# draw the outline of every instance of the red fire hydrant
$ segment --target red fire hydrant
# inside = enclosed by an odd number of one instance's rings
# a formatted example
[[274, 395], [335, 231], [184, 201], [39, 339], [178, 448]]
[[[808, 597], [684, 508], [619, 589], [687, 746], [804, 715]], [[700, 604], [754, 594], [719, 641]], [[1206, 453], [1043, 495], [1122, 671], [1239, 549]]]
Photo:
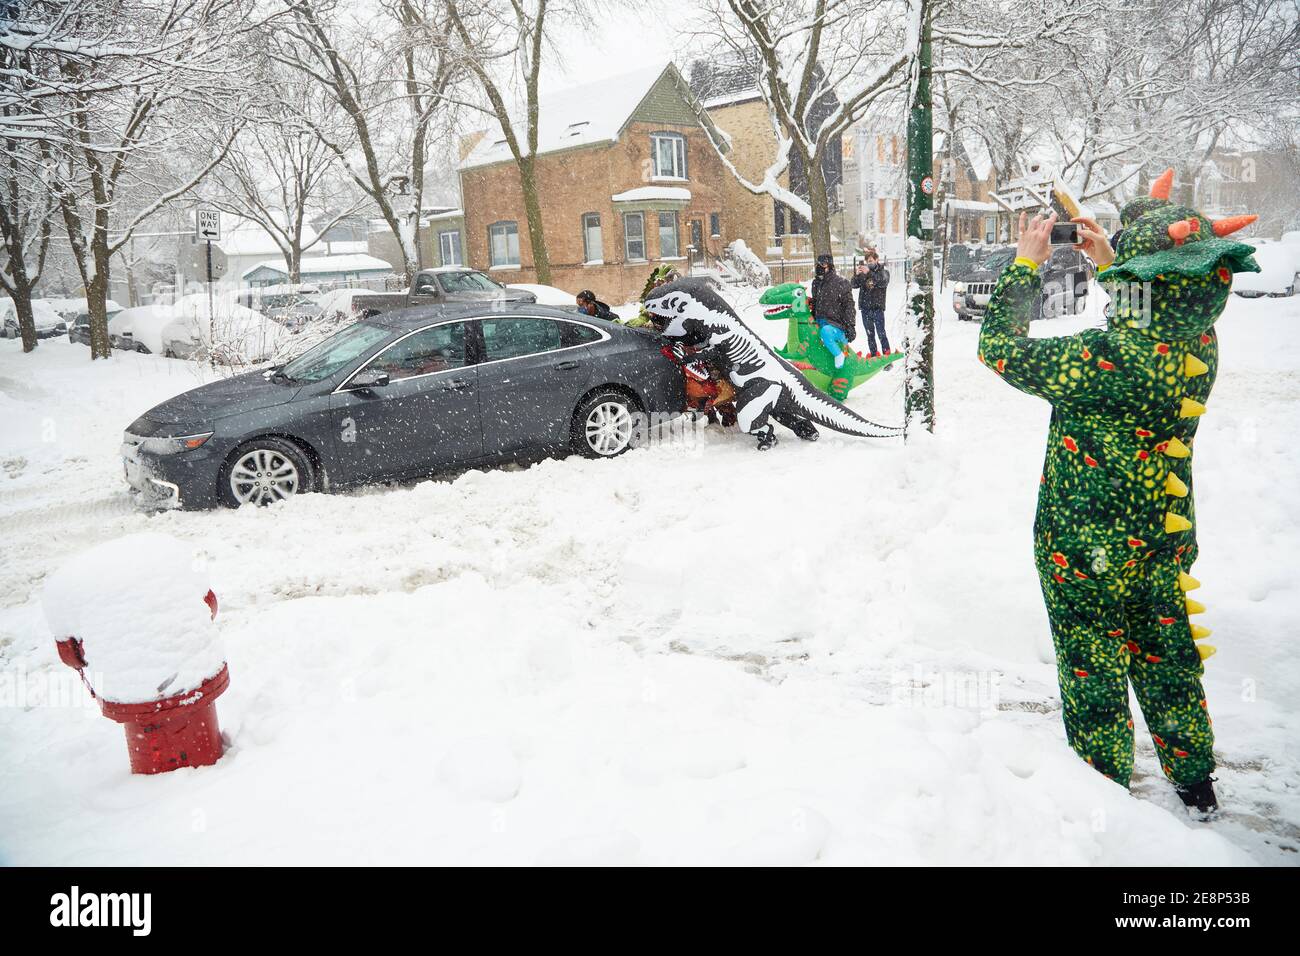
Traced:
[[[60, 659], [81, 674], [83, 682], [98, 702], [105, 716], [123, 725], [126, 737], [132, 774], [155, 774], [187, 766], [204, 766], [216, 763], [224, 752], [215, 704], [217, 698], [229, 685], [228, 667], [223, 663], [218, 672], [201, 683], [198, 687], [164, 699], [138, 703], [125, 703], [104, 700], [97, 695], [83, 672], [87, 664], [81, 639], [73, 637], [55, 641]], [[217, 598], [210, 589], [204, 597], [214, 619], [217, 612]]]

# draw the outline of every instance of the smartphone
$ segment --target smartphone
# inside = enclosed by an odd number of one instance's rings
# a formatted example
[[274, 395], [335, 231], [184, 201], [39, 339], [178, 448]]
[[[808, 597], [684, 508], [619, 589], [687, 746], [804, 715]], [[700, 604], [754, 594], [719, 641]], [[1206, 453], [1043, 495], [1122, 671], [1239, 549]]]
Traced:
[[1050, 240], [1051, 245], [1076, 245], [1079, 241], [1078, 224], [1070, 222], [1058, 222], [1053, 225]]

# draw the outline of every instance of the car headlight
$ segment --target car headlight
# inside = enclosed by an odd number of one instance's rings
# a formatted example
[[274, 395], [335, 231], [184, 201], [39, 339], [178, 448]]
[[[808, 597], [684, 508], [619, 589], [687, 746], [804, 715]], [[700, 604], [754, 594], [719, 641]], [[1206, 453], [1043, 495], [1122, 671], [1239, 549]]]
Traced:
[[965, 294], [966, 286], [964, 282], [956, 282], [953, 287], [955, 293], [960, 294]]
[[142, 452], [158, 455], [169, 455], [197, 449], [212, 437], [212, 432], [180, 436], [157, 436], [143, 439], [139, 447]]

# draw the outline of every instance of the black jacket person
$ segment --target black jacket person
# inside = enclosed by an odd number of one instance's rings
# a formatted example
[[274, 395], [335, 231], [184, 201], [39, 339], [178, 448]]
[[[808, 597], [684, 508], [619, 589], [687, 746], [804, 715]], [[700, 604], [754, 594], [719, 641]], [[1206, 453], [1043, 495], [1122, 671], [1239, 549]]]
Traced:
[[890, 353], [890, 347], [886, 336], [884, 316], [889, 278], [889, 272], [874, 252], [868, 251], [865, 266], [859, 268], [853, 277], [852, 284], [858, 291], [858, 303], [871, 354]]

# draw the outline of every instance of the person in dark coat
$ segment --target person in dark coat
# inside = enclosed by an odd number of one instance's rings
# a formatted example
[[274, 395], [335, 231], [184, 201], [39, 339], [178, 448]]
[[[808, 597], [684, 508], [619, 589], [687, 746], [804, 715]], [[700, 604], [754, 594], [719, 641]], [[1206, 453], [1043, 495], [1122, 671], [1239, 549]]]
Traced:
[[820, 337], [833, 357], [836, 368], [842, 367], [849, 348], [849, 341], [855, 333], [854, 310], [850, 283], [836, 273], [832, 256], [821, 255], [817, 257], [811, 292], [813, 318], [817, 323]]
[[619, 318], [606, 303], [597, 299], [591, 290], [583, 290], [576, 295], [577, 304], [580, 311], [590, 316], [613, 322], [620, 322]]
[[864, 264], [857, 266], [851, 285], [858, 290], [858, 306], [861, 313], [863, 326], [866, 331], [871, 355], [889, 354], [891, 350], [886, 336], [884, 314], [889, 273], [873, 249], [866, 253]]

